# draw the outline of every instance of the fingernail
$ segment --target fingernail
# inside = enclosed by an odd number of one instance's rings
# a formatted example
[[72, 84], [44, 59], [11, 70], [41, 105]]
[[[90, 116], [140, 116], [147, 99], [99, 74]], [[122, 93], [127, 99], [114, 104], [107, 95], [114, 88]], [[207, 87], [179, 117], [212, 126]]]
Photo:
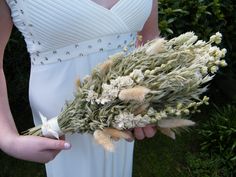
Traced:
[[70, 144], [66, 142], [65, 144], [64, 142], [64, 148], [66, 149], [70, 149], [71, 147], [71, 145]]

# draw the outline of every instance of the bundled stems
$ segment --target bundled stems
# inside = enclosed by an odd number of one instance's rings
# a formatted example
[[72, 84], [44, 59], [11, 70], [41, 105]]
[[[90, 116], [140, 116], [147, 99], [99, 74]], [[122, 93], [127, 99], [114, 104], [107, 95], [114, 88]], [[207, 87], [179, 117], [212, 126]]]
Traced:
[[[84, 79], [84, 83], [77, 82], [78, 89], [73, 101], [69, 103], [57, 118], [58, 125], [62, 134], [79, 132], [82, 133], [88, 132], [94, 134], [95, 139], [103, 145], [108, 144], [106, 149], [111, 150], [110, 138], [128, 137], [121, 133], [124, 130], [136, 127], [143, 127], [149, 124], [156, 124], [159, 130], [166, 135], [175, 138], [173, 129], [193, 125], [192, 121], [186, 120], [190, 114], [197, 112], [199, 107], [204, 104], [208, 104], [209, 98], [202, 94], [207, 90], [207, 85], [213, 78], [219, 68], [227, 65], [223, 58], [226, 53], [226, 49], [221, 49], [213, 45], [214, 43], [219, 44], [222, 37], [220, 33], [211, 36], [209, 41], [198, 40], [197, 36], [192, 32], [188, 32], [175, 38], [168, 40], [161, 38], [155, 39], [136, 49], [132, 52], [128, 54], [121, 52], [109, 57], [103, 64], [99, 65], [92, 71], [91, 75]], [[28, 134], [40, 136], [44, 135], [41, 130], [40, 126], [30, 129], [25, 133]], [[100, 141], [99, 137], [104, 138]]]

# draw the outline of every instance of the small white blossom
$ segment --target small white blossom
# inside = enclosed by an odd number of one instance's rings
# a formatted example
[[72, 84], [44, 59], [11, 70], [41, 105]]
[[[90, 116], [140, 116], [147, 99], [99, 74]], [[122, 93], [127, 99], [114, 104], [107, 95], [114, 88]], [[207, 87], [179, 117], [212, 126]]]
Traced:
[[190, 112], [189, 109], [184, 109], [184, 111], [183, 112], [187, 115], [189, 115]]
[[184, 44], [188, 46], [191, 45], [197, 41], [198, 37], [194, 35], [195, 36], [192, 36], [189, 40], [184, 43]]
[[104, 105], [106, 103], [112, 101], [112, 99], [108, 99], [108, 97], [103, 97], [105, 98], [101, 97], [95, 101], [98, 103], [100, 103]]
[[216, 34], [211, 36], [210, 38], [210, 42], [215, 42], [216, 44], [220, 44], [222, 39], [222, 34], [218, 32]]
[[101, 96], [95, 101], [98, 103], [104, 104], [111, 101], [116, 99], [118, 96], [118, 94], [122, 89], [130, 87], [134, 82], [131, 78], [130, 76], [120, 76], [116, 79], [114, 79], [110, 81], [110, 84], [105, 84], [107, 83], [102, 84], [102, 92]]
[[219, 50], [219, 48], [215, 46], [211, 46], [213, 47], [210, 47], [209, 52], [210, 55], [215, 55], [215, 52], [216, 54]]
[[182, 34], [179, 36], [170, 40], [169, 42], [172, 46], [173, 44], [176, 45], [181, 45], [185, 43], [187, 41], [194, 36], [194, 33], [192, 32], [189, 32]]
[[220, 62], [220, 66], [224, 67], [228, 65], [227, 64], [225, 60], [221, 60]]
[[107, 84], [103, 84], [102, 87], [103, 88], [102, 95], [95, 101], [98, 103], [104, 104], [115, 99], [116, 98], [117, 98], [119, 91], [120, 90], [116, 87], [112, 85]]
[[138, 69], [134, 69], [136, 70], [133, 70], [132, 74], [131, 72], [129, 76], [135, 80], [135, 81], [139, 83], [141, 81], [144, 79], [144, 74], [143, 76], [142, 70]]
[[117, 80], [116, 83], [117, 81], [117, 86], [120, 88], [127, 88], [128, 86], [132, 86], [132, 85], [134, 82], [131, 78], [130, 76], [121, 76], [123, 77], [119, 77], [115, 80]]
[[223, 48], [221, 51], [222, 53], [222, 57], [226, 57], [225, 56], [227, 52], [227, 49]]
[[208, 68], [205, 66], [204, 65], [201, 69], [201, 73], [202, 75], [206, 75], [208, 72]]
[[206, 43], [206, 42], [202, 40], [198, 40], [194, 45], [197, 47], [203, 47]]
[[87, 95], [88, 93], [86, 100], [87, 101], [92, 103], [90, 104], [94, 104], [98, 96], [98, 92], [97, 94], [94, 90], [89, 89], [91, 90], [88, 90]]
[[127, 129], [137, 127], [143, 127], [150, 123], [151, 120], [149, 116], [148, 115], [142, 116], [140, 115], [134, 116], [132, 113], [124, 112], [116, 116], [115, 117], [113, 124], [114, 127], [118, 129]]
[[144, 73], [145, 76], [151, 75], [150, 74], [151, 71], [150, 70], [146, 70]]
[[216, 66], [212, 66], [210, 69], [211, 73], [213, 74], [217, 72], [219, 68]]

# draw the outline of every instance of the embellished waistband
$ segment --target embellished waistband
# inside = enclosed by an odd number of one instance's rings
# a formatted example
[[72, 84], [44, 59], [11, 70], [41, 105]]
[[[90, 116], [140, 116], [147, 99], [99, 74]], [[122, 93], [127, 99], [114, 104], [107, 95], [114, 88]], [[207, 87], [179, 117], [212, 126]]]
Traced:
[[93, 53], [100, 52], [122, 48], [134, 46], [134, 45], [136, 38], [136, 31], [131, 33], [120, 34], [101, 37], [94, 39], [85, 41], [71, 45], [53, 50], [52, 51], [40, 52], [30, 53], [31, 61], [32, 66], [37, 65], [41, 65], [55, 63], [75, 58], [79, 58]]

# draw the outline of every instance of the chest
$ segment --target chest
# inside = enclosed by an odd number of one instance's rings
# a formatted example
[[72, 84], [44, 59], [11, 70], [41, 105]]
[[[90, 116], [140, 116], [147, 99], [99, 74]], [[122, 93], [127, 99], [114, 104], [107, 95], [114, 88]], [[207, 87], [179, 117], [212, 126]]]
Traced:
[[118, 3], [119, 0], [90, 0], [97, 4], [107, 9], [111, 9], [116, 3]]
[[115, 34], [140, 31], [151, 12], [152, 0], [52, 0], [48, 1], [44, 0], [6, 0], [11, 10], [14, 23], [17, 28], [22, 32], [25, 37], [29, 51], [42, 51], [57, 47], [66, 46], [70, 44], [76, 43], [95, 38], [99, 36], [103, 36]]

